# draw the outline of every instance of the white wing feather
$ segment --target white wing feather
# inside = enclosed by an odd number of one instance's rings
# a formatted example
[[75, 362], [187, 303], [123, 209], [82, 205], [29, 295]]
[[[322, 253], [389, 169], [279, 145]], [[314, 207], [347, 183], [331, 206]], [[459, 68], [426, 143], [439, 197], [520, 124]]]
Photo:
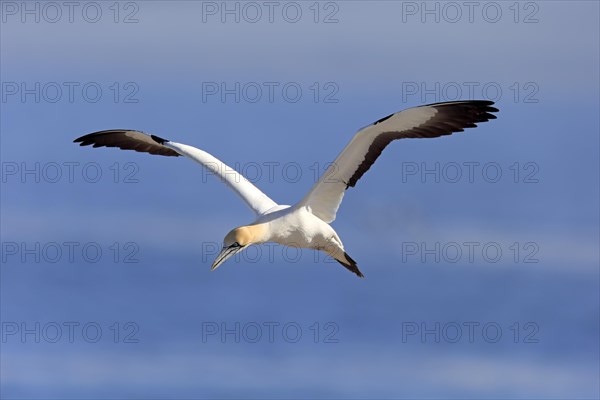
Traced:
[[305, 207], [311, 212], [327, 223], [334, 221], [347, 187], [353, 187], [360, 178], [370, 167], [388, 144], [393, 140], [405, 138], [425, 138], [436, 137], [462, 131], [464, 128], [475, 127], [477, 122], [483, 122], [496, 118], [491, 112], [497, 112], [496, 108], [490, 107], [494, 102], [486, 101], [464, 101], [456, 102], [439, 103], [416, 107], [401, 111], [381, 119], [357, 132], [349, 143], [306, 195], [295, 207]]
[[278, 205], [242, 175], [215, 157], [208, 153], [195, 147], [170, 141], [165, 141], [163, 145], [176, 151], [176, 152], [193, 160], [207, 168], [217, 176], [230, 188], [258, 215], [262, 214]]
[[233, 190], [258, 216], [278, 205], [239, 173], [212, 155], [195, 147], [170, 141], [156, 136], [133, 130], [107, 130], [89, 134], [74, 140], [82, 146], [93, 145], [93, 147], [117, 147], [124, 150], [131, 150], [165, 156], [176, 156], [181, 155], [189, 158], [199, 163], [211, 171]]

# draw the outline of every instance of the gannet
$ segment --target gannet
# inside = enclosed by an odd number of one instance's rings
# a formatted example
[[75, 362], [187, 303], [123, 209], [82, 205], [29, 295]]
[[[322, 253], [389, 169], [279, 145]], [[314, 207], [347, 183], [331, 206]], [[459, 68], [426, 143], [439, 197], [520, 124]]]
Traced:
[[396, 139], [413, 138], [434, 138], [462, 131], [466, 128], [476, 127], [478, 123], [497, 118], [492, 113], [500, 111], [492, 106], [495, 102], [482, 100], [471, 100], [436, 103], [414, 107], [388, 115], [359, 130], [347, 145], [305, 196], [293, 206], [277, 204], [243, 176], [210, 154], [197, 148], [134, 130], [118, 129], [100, 131], [83, 136], [73, 140], [82, 146], [111, 147], [165, 156], [185, 156], [209, 169], [234, 191], [249, 207], [256, 214], [253, 223], [236, 227], [224, 237], [222, 250], [211, 265], [211, 270], [216, 269], [229, 258], [250, 246], [270, 242], [292, 247], [313, 249], [324, 252], [359, 277], [364, 277], [357, 264], [346, 252], [340, 238], [330, 224], [336, 219], [336, 214], [347, 189], [355, 186], [357, 182], [373, 164], [389, 143]]

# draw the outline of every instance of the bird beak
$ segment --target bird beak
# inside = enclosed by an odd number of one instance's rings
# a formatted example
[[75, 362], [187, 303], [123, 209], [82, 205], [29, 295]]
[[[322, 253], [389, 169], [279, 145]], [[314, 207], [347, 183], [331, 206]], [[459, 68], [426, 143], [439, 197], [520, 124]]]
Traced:
[[241, 251], [244, 247], [245, 246], [234, 245], [227, 247], [223, 247], [222, 251], [219, 254], [213, 263], [211, 267], [211, 271], [216, 269], [218, 267], [229, 258], [234, 255]]

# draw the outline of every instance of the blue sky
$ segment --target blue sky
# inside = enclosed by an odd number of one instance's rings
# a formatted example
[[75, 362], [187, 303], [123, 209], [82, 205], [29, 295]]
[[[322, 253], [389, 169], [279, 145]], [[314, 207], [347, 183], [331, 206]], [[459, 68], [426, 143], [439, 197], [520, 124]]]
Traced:
[[[240, 10], [239, 23], [231, 13], [221, 20], [222, 2], [125, 2], [98, 2], [99, 16], [88, 3], [78, 3], [69, 22], [69, 10], [60, 5], [61, 18], [37, 2], [26, 3], [38, 15], [25, 13], [21, 2], [2, 2], [0, 69], [2, 88], [0, 130], [2, 171], [1, 368], [3, 398], [237, 397], [402, 398], [598, 398], [599, 391], [599, 211], [599, 16], [596, 2], [480, 2], [473, 11], [458, 3], [423, 2], [278, 2], [270, 23], [265, 3], [228, 2]], [[496, 99], [500, 112], [496, 120], [459, 135], [434, 140], [394, 142], [344, 200], [334, 226], [367, 277], [362, 281], [314, 252], [290, 253], [279, 247], [262, 246], [210, 273], [215, 248], [231, 228], [251, 221], [252, 214], [226, 187], [189, 161], [104, 149], [78, 148], [71, 140], [86, 133], [109, 128], [134, 128], [200, 147], [247, 174], [273, 199], [286, 205], [297, 201], [358, 129], [397, 110], [424, 103], [451, 100], [455, 97]], [[282, 327], [301, 328], [301, 338], [293, 343]], [[82, 327], [101, 328], [102, 336], [94, 343]], [[258, 325], [263, 336], [254, 344], [250, 332]], [[458, 324], [462, 334], [455, 343], [451, 332]], [[495, 342], [491, 332], [499, 326], [502, 335]], [[68, 340], [68, 323], [74, 323], [73, 340]], [[63, 335], [53, 343], [55, 323]], [[263, 17], [251, 23], [257, 6]], [[268, 326], [273, 326], [274, 340], [268, 341]], [[420, 332], [406, 336], [415, 325]], [[205, 336], [216, 325], [219, 332]]]

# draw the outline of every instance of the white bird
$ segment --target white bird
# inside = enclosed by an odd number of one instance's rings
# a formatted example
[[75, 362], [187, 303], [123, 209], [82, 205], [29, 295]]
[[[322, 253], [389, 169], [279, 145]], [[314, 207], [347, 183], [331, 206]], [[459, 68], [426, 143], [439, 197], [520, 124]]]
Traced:
[[251, 245], [273, 242], [292, 247], [313, 249], [325, 252], [359, 277], [364, 277], [356, 263], [345, 251], [342, 241], [330, 224], [335, 220], [337, 211], [347, 188], [353, 187], [379, 156], [385, 147], [393, 140], [407, 138], [432, 138], [459, 132], [466, 128], [476, 127], [476, 123], [485, 122], [496, 117], [491, 113], [498, 112], [491, 101], [475, 100], [438, 103], [410, 108], [387, 116], [358, 131], [303, 199], [294, 205], [279, 205], [241, 175], [210, 154], [197, 148], [133, 130], [107, 130], [89, 134], [74, 140], [82, 146], [93, 144], [93, 147], [114, 147], [165, 156], [185, 156], [203, 165], [214, 173], [245, 201], [255, 214], [256, 218], [254, 222], [233, 229], [225, 236], [222, 249], [212, 265], [211, 270], [215, 269], [230, 257]]

